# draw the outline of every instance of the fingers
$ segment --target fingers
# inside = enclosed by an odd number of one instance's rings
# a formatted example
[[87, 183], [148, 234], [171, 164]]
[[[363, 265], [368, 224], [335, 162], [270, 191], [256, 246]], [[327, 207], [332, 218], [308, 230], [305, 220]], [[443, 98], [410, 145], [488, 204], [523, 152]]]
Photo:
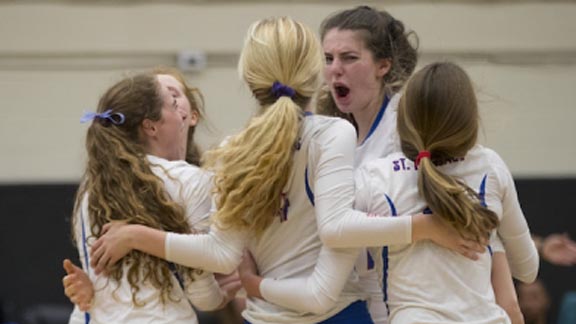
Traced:
[[86, 312], [90, 310], [91, 306], [91, 302], [78, 302], [77, 304], [80, 310], [84, 312]]
[[241, 287], [242, 289], [242, 284], [240, 280], [237, 281], [229, 283], [226, 285], [221, 287], [222, 290], [226, 291], [226, 294], [231, 298], [233, 298], [240, 289]]
[[470, 250], [466, 250], [461, 253], [464, 257], [465, 257], [474, 261], [476, 261], [479, 259], [479, 255], [478, 257], [477, 253], [469, 251]]
[[95, 241], [91, 248], [90, 257], [92, 261], [91, 262], [92, 267], [93, 265], [94, 260], [98, 260], [103, 252], [102, 246], [103, 242], [101, 239], [99, 239]]
[[471, 252], [478, 253], [482, 253], [486, 251], [486, 245], [483, 245], [477, 242], [469, 240], [463, 240], [463, 241], [459, 243], [462, 248]]
[[469, 244], [468, 248], [477, 253], [482, 253], [486, 252], [487, 248], [486, 248], [488, 244], [487, 243], [483, 244], [478, 243], [476, 242], [472, 242], [470, 247], [470, 245]]
[[67, 274], [71, 274], [75, 272], [75, 269], [73, 264], [69, 259], [65, 259], [63, 262], [63, 267], [65, 270]]
[[115, 264], [118, 260], [118, 258], [111, 254], [110, 249], [105, 246], [102, 237], [96, 241], [93, 246], [91, 250], [90, 257], [91, 258], [90, 263], [91, 266], [94, 270], [96, 274], [105, 273], [106, 269], [111, 266]]
[[[70, 288], [71, 288], [75, 281], [75, 275], [71, 274], [73, 275], [68, 275], [64, 276], [62, 280], [65, 291], [66, 296], [70, 297], [70, 296], [72, 293], [73, 292], [67, 289]], [[69, 293], [70, 291], [70, 295]]]
[[76, 303], [75, 299], [76, 300], [79, 298], [77, 293], [76, 286], [75, 284], [69, 284], [69, 285], [65, 287], [64, 292], [67, 297], [74, 303]]
[[112, 224], [113, 223], [106, 223], [102, 228], [101, 236], [103, 235], [111, 228]]
[[87, 301], [83, 300], [87, 297], [83, 296], [75, 295], [72, 297], [70, 297], [70, 301], [76, 305], [77, 305], [80, 310], [83, 311], [89, 311], [92, 305], [91, 300]]
[[94, 259], [91, 263], [94, 269], [95, 274], [99, 275], [100, 274], [105, 272], [110, 262], [110, 258], [105, 255], [101, 257], [94, 263]]
[[237, 271], [236, 271], [229, 275], [214, 274], [215, 277], [220, 286], [223, 286], [227, 284], [232, 282], [239, 281], [240, 279], [240, 277]]
[[479, 259], [479, 254], [485, 253], [487, 250], [486, 245], [482, 245], [482, 244], [475, 241], [464, 239], [462, 239], [457, 250], [462, 255], [470, 259], [475, 261]]
[[91, 307], [91, 301], [92, 297], [84, 290], [81, 288], [79, 288], [78, 279], [76, 274], [72, 274], [64, 277], [63, 280], [64, 288], [65, 286], [64, 292], [71, 302], [77, 305], [81, 311], [88, 311]]
[[255, 263], [254, 258], [248, 249], [245, 249], [244, 252], [244, 258], [248, 258], [249, 259], [251, 263]]
[[97, 240], [92, 247], [90, 254], [90, 259], [91, 257], [90, 263], [91, 267], [95, 268], [100, 267], [102, 262], [102, 258], [105, 252], [105, 250], [103, 246], [102, 247], [102, 242], [101, 240]]
[[77, 266], [68, 259], [65, 259], [63, 262], [63, 266], [67, 274], [72, 274], [77, 273], [83, 271], [82, 268], [81, 268]]
[[241, 286], [242, 285], [240, 280], [239, 278], [236, 280], [230, 281], [223, 283], [221, 283], [219, 284], [221, 288], [222, 289], [227, 291], [232, 290], [238, 290]]
[[471, 248], [465, 246], [461, 246], [460, 250], [459, 248], [459, 253], [465, 257], [474, 261], [478, 260], [479, 258], [478, 253], [472, 249], [469, 249]]

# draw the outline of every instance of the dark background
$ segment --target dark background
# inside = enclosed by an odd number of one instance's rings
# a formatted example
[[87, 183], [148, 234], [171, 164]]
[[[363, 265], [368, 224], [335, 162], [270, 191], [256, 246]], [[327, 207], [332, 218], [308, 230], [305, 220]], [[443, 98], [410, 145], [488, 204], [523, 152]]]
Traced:
[[[70, 220], [77, 184], [50, 184], [48, 185], [0, 185], [0, 323], [14, 322], [23, 324], [30, 323], [42, 323], [42, 317], [70, 312], [72, 307], [64, 295], [61, 280], [64, 274], [61, 261], [65, 258], [70, 258], [78, 264], [77, 253], [70, 236]], [[572, 179], [515, 179], [522, 207], [529, 223], [532, 233], [543, 236], [556, 232], [568, 232], [572, 238], [576, 238], [576, 218], [575, 214], [576, 196], [576, 178]], [[563, 294], [569, 290], [576, 290], [576, 267], [565, 268], [551, 265], [544, 261], [541, 264], [540, 277], [545, 283], [552, 298], [552, 306], [549, 323], [554, 323], [558, 305]]]

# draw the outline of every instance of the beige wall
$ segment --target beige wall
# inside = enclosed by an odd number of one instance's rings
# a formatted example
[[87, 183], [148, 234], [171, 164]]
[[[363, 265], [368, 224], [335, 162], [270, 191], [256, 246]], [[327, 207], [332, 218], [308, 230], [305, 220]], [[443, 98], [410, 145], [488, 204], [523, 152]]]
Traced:
[[[208, 67], [200, 72], [188, 74], [191, 82], [201, 88], [206, 96], [209, 120], [214, 127], [212, 132], [201, 130], [199, 139], [206, 148], [243, 126], [254, 106], [249, 95], [238, 80], [234, 60], [241, 46], [244, 32], [251, 21], [270, 15], [290, 15], [309, 24], [315, 29], [328, 13], [351, 6], [339, 1], [337, 5], [314, 3], [257, 4], [253, 3], [236, 4], [203, 2], [189, 5], [179, 2], [169, 4], [111, 5], [109, 1], [94, 5], [72, 5], [57, 1], [43, 5], [33, 1], [26, 4], [0, 3], [0, 183], [41, 182], [73, 182], [79, 179], [83, 165], [83, 137], [87, 126], [78, 123], [82, 111], [94, 109], [100, 94], [129, 70], [140, 70], [159, 64], [175, 64], [176, 54], [183, 50], [200, 49], [208, 54]], [[446, 58], [460, 62], [470, 73], [478, 87], [485, 134], [483, 141], [501, 153], [516, 176], [576, 176], [576, 108], [576, 35], [576, 4], [569, 2], [510, 2], [487, 4], [474, 2], [464, 5], [447, 1], [436, 5], [419, 1], [406, 4], [395, 2], [385, 8], [420, 34], [423, 63]]]

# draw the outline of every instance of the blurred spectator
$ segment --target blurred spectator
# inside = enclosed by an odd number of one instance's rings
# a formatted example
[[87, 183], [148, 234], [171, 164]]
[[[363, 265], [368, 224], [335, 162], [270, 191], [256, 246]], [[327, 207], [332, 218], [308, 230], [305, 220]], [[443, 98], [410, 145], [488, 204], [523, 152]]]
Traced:
[[568, 234], [564, 233], [563, 234], [555, 233], [556, 234], [551, 234], [543, 238], [539, 236], [533, 236], [534, 241], [542, 259], [552, 264], [560, 266], [571, 266], [576, 265], [576, 242], [569, 238]]
[[546, 324], [548, 312], [550, 308], [550, 298], [545, 286], [541, 280], [538, 279], [532, 283], [518, 283], [517, 287], [518, 301], [522, 312], [524, 316], [525, 324]]

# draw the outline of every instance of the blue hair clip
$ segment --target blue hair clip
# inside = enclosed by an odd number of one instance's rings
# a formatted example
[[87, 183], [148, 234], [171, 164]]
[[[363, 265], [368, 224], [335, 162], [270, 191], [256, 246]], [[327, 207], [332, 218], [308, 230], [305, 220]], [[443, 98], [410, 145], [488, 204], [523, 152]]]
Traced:
[[278, 81], [275, 81], [272, 86], [272, 90], [271, 88], [272, 93], [277, 99], [281, 97], [282, 96], [287, 96], [291, 98], [293, 98], [294, 97], [296, 93], [294, 89], [289, 86], [283, 84]]
[[105, 120], [116, 125], [120, 125], [124, 123], [125, 122], [125, 118], [124, 114], [120, 113], [113, 113], [111, 108], [101, 113], [91, 112], [86, 112], [82, 117], [80, 120], [80, 123], [84, 123], [97, 119]]

